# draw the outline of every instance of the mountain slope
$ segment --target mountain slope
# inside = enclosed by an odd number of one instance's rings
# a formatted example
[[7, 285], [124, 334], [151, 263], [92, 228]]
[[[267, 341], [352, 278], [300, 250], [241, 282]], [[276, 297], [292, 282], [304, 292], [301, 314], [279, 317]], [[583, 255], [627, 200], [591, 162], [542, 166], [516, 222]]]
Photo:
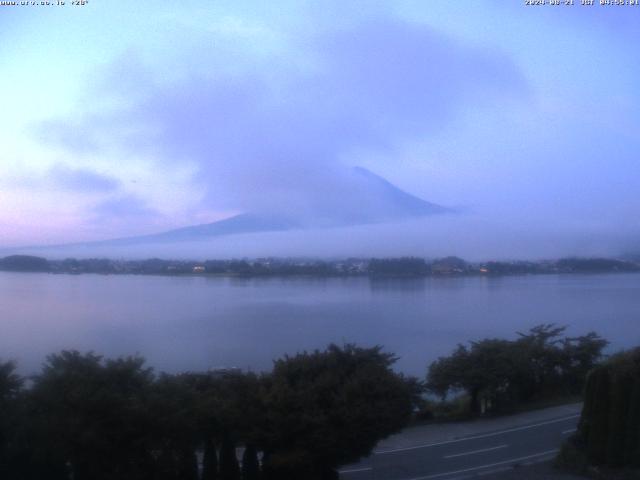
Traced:
[[385, 222], [452, 212], [450, 209], [427, 201], [403, 191], [383, 178], [361, 167], [356, 167], [349, 172], [344, 181], [345, 188], [336, 195], [334, 191], [327, 193], [327, 198], [315, 206], [315, 210], [302, 212], [296, 210], [295, 206], [287, 206], [287, 213], [246, 213], [208, 224], [195, 225], [151, 235], [107, 241], [106, 243], [116, 245], [135, 244], [151, 242], [195, 241], [213, 237], [237, 234], [276, 231], [283, 231], [313, 227], [336, 227]]
[[187, 241], [197, 241], [212, 237], [235, 234], [290, 230], [300, 227], [293, 220], [273, 215], [246, 214], [241, 214], [218, 221], [210, 223], [185, 227], [154, 234], [95, 242], [90, 242], [94, 244], [119, 246], [148, 243]]
[[385, 179], [361, 167], [355, 167], [353, 171], [368, 195], [373, 202], [382, 204], [381, 218], [386, 212], [394, 219], [409, 217], [415, 217], [443, 213], [452, 213], [451, 209], [426, 201], [418, 197], [408, 193], [400, 189]]
[[248, 212], [211, 223], [184, 227], [154, 234], [140, 236], [64, 245], [60, 245], [52, 248], [73, 246], [90, 247], [118, 247], [191, 241], [201, 241], [211, 238], [229, 235], [269, 232], [278, 232], [309, 228], [339, 227], [388, 222], [452, 212], [452, 210], [427, 201], [403, 191], [383, 178], [363, 168], [357, 167], [348, 172], [338, 183], [340, 188], [329, 187], [326, 191], [315, 192], [312, 207], [307, 206], [304, 210], [294, 205], [286, 205], [286, 213], [276, 212]]

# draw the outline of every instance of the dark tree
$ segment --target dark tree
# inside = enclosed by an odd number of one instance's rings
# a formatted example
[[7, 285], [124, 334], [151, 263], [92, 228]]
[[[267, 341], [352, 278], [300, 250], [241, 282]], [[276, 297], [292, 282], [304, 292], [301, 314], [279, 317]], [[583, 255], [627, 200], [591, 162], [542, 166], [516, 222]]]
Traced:
[[48, 272], [50, 269], [50, 263], [44, 258], [26, 255], [13, 255], [0, 259], [0, 270], [34, 272]]
[[218, 461], [217, 454], [214, 442], [209, 438], [205, 443], [203, 457], [203, 465], [202, 480], [218, 480]]
[[258, 459], [256, 447], [251, 444], [247, 445], [243, 454], [242, 463], [242, 480], [260, 480], [260, 467]]
[[17, 474], [16, 469], [20, 469], [18, 454], [12, 446], [15, 444], [18, 429], [20, 428], [19, 421], [25, 419], [19, 417], [19, 397], [23, 383], [23, 379], [15, 373], [16, 364], [10, 361], [8, 362], [0, 362], [0, 478], [10, 478], [10, 475]]
[[593, 413], [587, 421], [589, 427], [585, 426], [587, 431], [588, 454], [591, 459], [597, 463], [604, 463], [606, 459], [609, 407], [610, 374], [608, 368], [604, 368], [599, 370], [594, 371], [590, 379], [593, 384], [590, 409]]
[[5, 406], [10, 402], [14, 400], [20, 391], [23, 383], [23, 379], [19, 375], [15, 373], [16, 366], [15, 362], [9, 361], [7, 362], [0, 362], [0, 406]]
[[451, 256], [440, 259], [434, 261], [430, 266], [431, 273], [436, 274], [458, 274], [465, 273], [469, 267], [469, 265], [463, 259], [456, 257]]
[[582, 393], [588, 373], [597, 366], [602, 357], [602, 352], [609, 343], [593, 331], [587, 334], [579, 337], [563, 339], [562, 343], [561, 368], [563, 375], [562, 381], [565, 387], [569, 389], [570, 393]]
[[577, 435], [577, 445], [583, 445], [589, 462], [596, 465], [625, 466], [640, 467], [640, 347], [615, 356], [603, 365], [597, 367], [589, 375], [585, 393], [585, 401]]
[[229, 436], [226, 435], [222, 443], [220, 455], [220, 480], [240, 480], [240, 472], [235, 445]]
[[430, 365], [427, 376], [427, 384], [430, 391], [444, 399], [451, 392], [465, 391], [470, 398], [469, 411], [475, 414], [483, 410], [482, 406], [491, 409], [503, 409], [538, 398], [580, 393], [585, 383], [587, 373], [600, 359], [607, 342], [593, 332], [577, 338], [562, 337], [566, 327], [557, 327], [551, 323], [534, 327], [525, 334], [520, 333], [518, 340], [487, 339], [470, 343], [469, 347], [460, 344], [449, 357], [441, 357]]
[[187, 446], [181, 453], [180, 451], [178, 466], [178, 475], [177, 475], [180, 480], [198, 480], [198, 474], [197, 459], [195, 453], [195, 451]]
[[263, 446], [267, 454], [266, 469], [270, 478], [299, 478], [316, 479], [333, 478], [337, 467], [369, 454], [379, 440], [401, 429], [410, 418], [415, 384], [390, 370], [396, 357], [382, 352], [380, 347], [366, 349], [350, 345], [342, 347], [331, 345], [327, 350], [288, 356], [275, 362], [272, 375], [265, 379], [267, 427]]
[[198, 419], [196, 415], [197, 394], [192, 387], [189, 375], [174, 375], [162, 374], [156, 380], [151, 387], [147, 405], [148, 413], [153, 420], [147, 431], [150, 438], [149, 448], [160, 455], [159, 467], [162, 472], [163, 478], [170, 478], [174, 480], [181, 480], [183, 475], [192, 475], [194, 460], [193, 454], [201, 443], [198, 433]]
[[424, 259], [413, 257], [400, 257], [402, 258], [372, 259], [369, 262], [369, 272], [373, 275], [396, 276], [421, 276], [429, 273], [429, 268]]
[[[402, 428], [410, 416], [421, 386], [417, 381], [394, 373], [390, 367], [396, 359], [379, 348], [365, 349], [350, 345], [339, 347], [332, 345], [326, 351], [287, 357], [276, 362], [273, 373], [258, 376], [233, 370], [156, 376], [138, 356], [109, 360], [94, 354], [65, 351], [49, 357], [29, 389], [23, 389], [11, 363], [0, 363], [0, 472], [3, 480], [192, 480], [198, 479], [196, 452], [204, 446], [202, 479], [251, 480], [256, 478], [325, 480], [337, 478], [336, 468], [369, 453], [380, 439]], [[236, 444], [245, 447], [241, 473], [236, 454]], [[258, 450], [263, 452], [263, 469], [258, 461]], [[222, 446], [216, 457], [215, 444]]]
[[613, 259], [601, 258], [566, 258], [556, 261], [556, 268], [562, 272], [588, 273], [599, 272], [631, 272], [638, 271], [640, 268], [636, 263]]
[[513, 393], [513, 384], [511, 380], [518, 375], [519, 368], [518, 359], [511, 342], [497, 339], [488, 339], [471, 343], [471, 349], [460, 344], [451, 356], [441, 358], [431, 364], [428, 375], [428, 386], [431, 391], [444, 398], [450, 390], [463, 390], [469, 395], [470, 401], [469, 408], [471, 413], [481, 413], [483, 403], [486, 408], [497, 403], [512, 401]]
[[41, 374], [35, 380], [30, 396], [34, 411], [30, 412], [35, 426], [34, 436], [38, 446], [36, 453], [46, 452], [47, 461], [56, 469], [69, 468], [76, 480], [119, 478], [123, 479], [137, 479], [150, 463], [148, 443], [152, 423], [144, 403], [144, 396], [152, 381], [151, 371], [143, 367], [144, 361], [140, 358], [131, 358], [103, 361], [101, 357], [91, 354], [82, 355], [77, 352], [63, 352], [49, 357]]
[[627, 420], [625, 432], [624, 460], [625, 464], [631, 465], [636, 467], [640, 467], [640, 381], [634, 381], [633, 388], [630, 399], [630, 404], [626, 420]]

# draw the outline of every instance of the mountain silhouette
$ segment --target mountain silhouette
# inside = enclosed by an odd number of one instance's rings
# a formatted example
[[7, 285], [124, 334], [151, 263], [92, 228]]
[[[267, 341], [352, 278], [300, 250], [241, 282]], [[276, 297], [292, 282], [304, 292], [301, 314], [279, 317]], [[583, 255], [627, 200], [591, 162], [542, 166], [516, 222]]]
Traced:
[[[175, 229], [155, 234], [104, 241], [99, 243], [103, 245], [121, 245], [147, 243], [190, 241], [201, 241], [211, 237], [239, 234], [294, 230], [307, 228], [348, 226], [387, 222], [453, 212], [451, 209], [429, 202], [402, 190], [383, 178], [362, 167], [354, 167], [347, 176], [345, 182], [348, 187], [342, 193], [344, 200], [338, 196], [320, 204], [314, 211], [297, 212], [295, 208], [289, 208], [287, 213], [261, 212], [251, 212], [239, 214], [219, 221]], [[328, 196], [336, 192], [327, 192]]]
[[149, 244], [200, 241], [222, 236], [266, 232], [278, 232], [311, 228], [329, 228], [389, 222], [453, 212], [453, 210], [424, 200], [400, 189], [385, 179], [361, 167], [355, 167], [349, 171], [342, 181], [340, 189], [330, 189], [311, 209], [299, 210], [294, 206], [288, 207], [286, 213], [270, 212], [247, 212], [211, 223], [189, 226], [157, 233], [139, 236], [52, 246], [59, 247], [82, 246], [119, 247]]

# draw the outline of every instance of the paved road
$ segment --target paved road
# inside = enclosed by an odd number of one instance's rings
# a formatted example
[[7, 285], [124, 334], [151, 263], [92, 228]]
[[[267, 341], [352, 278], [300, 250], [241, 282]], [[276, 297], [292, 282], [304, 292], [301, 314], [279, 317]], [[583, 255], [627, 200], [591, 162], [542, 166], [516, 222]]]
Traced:
[[[580, 405], [574, 405], [510, 417], [498, 421], [476, 422], [466, 424], [466, 431], [476, 432], [459, 438], [446, 438], [446, 434], [439, 440], [420, 443], [420, 429], [404, 435], [414, 442], [402, 442], [402, 434], [393, 442], [382, 444], [374, 454], [361, 462], [341, 469], [341, 478], [345, 480], [449, 480], [487, 474], [514, 466], [544, 461], [554, 457], [563, 441], [575, 430], [579, 417]], [[424, 440], [435, 440], [427, 435], [423, 435]], [[458, 424], [456, 429], [465, 428], [465, 424]], [[429, 426], [419, 428], [428, 433]], [[499, 425], [499, 429], [490, 429]]]

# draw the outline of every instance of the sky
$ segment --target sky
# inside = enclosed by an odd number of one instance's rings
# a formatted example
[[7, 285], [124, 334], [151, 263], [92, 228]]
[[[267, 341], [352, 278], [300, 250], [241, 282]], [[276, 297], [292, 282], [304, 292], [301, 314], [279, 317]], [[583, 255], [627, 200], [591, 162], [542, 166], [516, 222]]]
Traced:
[[[448, 223], [442, 219], [375, 227], [376, 244], [369, 231], [326, 232], [326, 243], [337, 246], [318, 253], [337, 254], [346, 234], [352, 241], [348, 253], [393, 253], [430, 255], [444, 253], [450, 243], [450, 254], [533, 256], [560, 254], [606, 254], [634, 250], [640, 238], [640, 57], [636, 46], [640, 35], [640, 7], [526, 6], [520, 1], [487, 0], [470, 2], [396, 0], [392, 2], [327, 1], [151, 1], [91, 0], [84, 6], [0, 6], [0, 123], [0, 247], [80, 242], [146, 234], [189, 225], [211, 222], [245, 212], [303, 211], [307, 214], [358, 202], [350, 187], [348, 174], [355, 165], [366, 168], [415, 196], [462, 212]], [[235, 243], [250, 251], [253, 237]], [[308, 243], [297, 236], [293, 246]]]

